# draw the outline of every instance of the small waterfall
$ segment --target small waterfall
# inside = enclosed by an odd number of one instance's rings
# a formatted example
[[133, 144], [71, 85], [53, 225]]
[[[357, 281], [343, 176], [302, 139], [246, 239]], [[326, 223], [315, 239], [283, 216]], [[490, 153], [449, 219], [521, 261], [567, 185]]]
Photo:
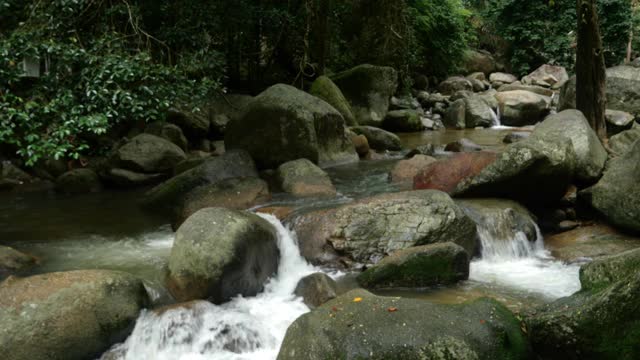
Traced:
[[501, 125], [500, 115], [500, 111], [499, 107], [495, 109], [497, 110], [494, 111], [490, 106], [490, 108], [492, 115], [492, 127], [500, 127]]
[[[481, 245], [481, 254], [483, 259], [493, 261], [523, 258], [538, 256], [545, 257], [543, 237], [537, 225], [532, 220], [530, 224], [521, 224], [518, 226], [514, 213], [510, 208], [503, 211], [497, 211], [487, 216], [483, 217], [483, 221], [477, 224], [478, 234]], [[535, 232], [535, 240], [533, 241], [527, 236], [527, 232], [531, 233], [531, 227]]]
[[186, 306], [168, 310], [161, 314], [151, 311], [144, 311], [138, 319], [132, 334], [123, 344], [117, 345], [102, 357], [103, 360], [136, 360], [143, 359], [166, 360], [206, 360], [275, 359], [288, 326], [298, 317], [309, 310], [301, 299], [294, 297], [293, 292], [299, 280], [306, 275], [318, 271], [301, 257], [295, 237], [273, 215], [258, 214], [276, 227], [281, 258], [277, 276], [266, 285], [264, 292], [255, 297], [248, 298], [238, 297], [227, 303], [219, 306], [205, 302], [199, 302]]

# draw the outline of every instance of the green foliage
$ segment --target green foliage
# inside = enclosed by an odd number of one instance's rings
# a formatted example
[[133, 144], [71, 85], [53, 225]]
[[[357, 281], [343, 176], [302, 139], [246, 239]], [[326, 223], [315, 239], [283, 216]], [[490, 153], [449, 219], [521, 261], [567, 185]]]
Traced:
[[[514, 72], [520, 74], [525, 74], [545, 63], [558, 64], [572, 69], [575, 61], [575, 32], [577, 24], [576, 15], [576, 0], [568, 0], [530, 1], [526, 0], [488, 0], [484, 5], [484, 17], [486, 22], [494, 24], [497, 32], [511, 44], [511, 50], [508, 55]], [[598, 0], [598, 6], [605, 53], [605, 59], [608, 66], [616, 65], [623, 60], [626, 49], [626, 45], [632, 24], [632, 16], [630, 0]]]

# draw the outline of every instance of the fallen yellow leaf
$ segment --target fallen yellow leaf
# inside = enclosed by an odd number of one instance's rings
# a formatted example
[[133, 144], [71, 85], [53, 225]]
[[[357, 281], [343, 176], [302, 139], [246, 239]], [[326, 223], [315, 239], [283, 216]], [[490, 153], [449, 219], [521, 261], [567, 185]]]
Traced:
[[361, 297], [357, 297], [355, 298], [354, 298], [353, 302], [361, 302], [362, 300], [362, 298]]

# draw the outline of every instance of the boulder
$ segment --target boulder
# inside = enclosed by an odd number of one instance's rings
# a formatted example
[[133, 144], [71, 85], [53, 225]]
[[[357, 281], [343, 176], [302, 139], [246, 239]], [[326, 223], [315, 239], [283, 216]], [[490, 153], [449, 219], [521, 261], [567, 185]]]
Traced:
[[294, 291], [295, 295], [303, 298], [304, 303], [311, 309], [317, 308], [328, 301], [335, 298], [337, 285], [333, 279], [324, 273], [314, 273], [303, 278], [299, 281]]
[[551, 136], [559, 136], [567, 139], [571, 141], [576, 157], [576, 163], [575, 176], [578, 181], [589, 184], [598, 180], [602, 173], [608, 154], [594, 131], [590, 126], [581, 111], [569, 109], [549, 116], [541, 123], [537, 125], [532, 134], [533, 137], [545, 138]]
[[450, 96], [449, 101], [453, 102], [454, 101], [461, 99], [465, 99], [470, 97], [474, 95], [474, 93], [473, 91], [465, 90], [459, 90]]
[[37, 264], [37, 259], [30, 255], [25, 254], [10, 247], [0, 245], [0, 280], [2, 280], [5, 276], [23, 271], [32, 267]]
[[469, 273], [469, 254], [460, 246], [453, 243], [438, 243], [399, 250], [386, 257], [357, 276], [357, 280], [360, 285], [369, 289], [392, 288], [419, 288], [438, 285], [445, 285], [468, 279]]
[[443, 120], [445, 127], [453, 129], [462, 129], [466, 128], [466, 103], [464, 99], [460, 99], [455, 101], [451, 104], [447, 110]]
[[516, 126], [521, 126], [534, 124], [540, 121], [549, 113], [550, 99], [532, 92], [521, 90], [514, 90], [512, 91], [498, 92], [496, 96], [499, 104], [499, 108], [501, 116], [501, 122], [503, 125]]
[[180, 127], [176, 125], [169, 123], [156, 122], [148, 125], [145, 129], [145, 133], [157, 136], [165, 139], [171, 142], [179, 147], [184, 151], [186, 151], [188, 146], [188, 140], [184, 135]]
[[[633, 114], [640, 114], [640, 68], [622, 65], [606, 69], [606, 103], [608, 109], [623, 111]], [[576, 109], [576, 79], [573, 75], [570, 80], [566, 82], [562, 89], [558, 106], [559, 110], [572, 109]]]
[[489, 79], [489, 81], [492, 83], [510, 84], [515, 82], [518, 81], [517, 77], [511, 74], [499, 72], [497, 72], [490, 74]]
[[208, 116], [210, 120], [210, 127], [209, 134], [214, 139], [224, 139], [224, 136], [228, 123], [241, 117], [242, 113], [248, 106], [253, 99], [253, 96], [242, 94], [217, 94], [207, 105]]
[[529, 136], [530, 138], [531, 132], [529, 131], [513, 131], [506, 135], [503, 139], [503, 143], [507, 144], [511, 144], [528, 138]]
[[507, 146], [503, 152], [497, 155], [497, 159], [480, 171], [477, 175], [463, 179], [453, 192], [454, 195], [468, 197], [503, 197], [521, 201], [527, 203], [545, 203], [559, 200], [564, 195], [574, 176], [576, 164], [576, 156], [571, 141], [564, 137], [558, 136], [548, 136], [543, 139], [539, 137], [531, 137], [525, 140]]
[[297, 160], [288, 162], [279, 166], [277, 170], [277, 178], [281, 189], [286, 192], [298, 197], [319, 196], [336, 196], [336, 190], [327, 173], [325, 172], [310, 161], [306, 159], [299, 159]]
[[526, 91], [538, 94], [550, 98], [554, 95], [554, 91], [550, 89], [544, 87], [532, 85], [514, 84], [506, 84], [501, 86], [496, 90], [499, 92], [516, 91], [514, 90]]
[[471, 153], [459, 153], [447, 158], [439, 160], [428, 166], [418, 173], [414, 178], [413, 189], [433, 189], [451, 193], [455, 190], [459, 183], [468, 178], [471, 178], [477, 175], [486, 167], [497, 159], [497, 154], [490, 152], [475, 152]]
[[[478, 75], [475, 76], [477, 77], [469, 76], [465, 77], [471, 82], [473, 89], [474, 92], [480, 92], [486, 90], [487, 86], [486, 85], [486, 81], [485, 81], [478, 79]], [[483, 76], [484, 78], [484, 73], [476, 73], [474, 74], [479, 74]]]
[[214, 184], [227, 179], [247, 177], [258, 177], [254, 162], [246, 151], [236, 150], [234, 151], [227, 151], [224, 155], [207, 159], [204, 163], [182, 173], [158, 185], [145, 193], [141, 203], [145, 208], [160, 211], [173, 210], [182, 200], [184, 196], [196, 188], [205, 185]]
[[416, 154], [409, 159], [399, 161], [390, 172], [389, 178], [392, 183], [400, 183], [405, 182], [412, 183], [415, 176], [424, 168], [436, 161], [433, 157], [425, 155]]
[[417, 99], [409, 95], [405, 96], [399, 96], [401, 97], [392, 96], [390, 100], [390, 104], [389, 109], [390, 111], [399, 110], [416, 110], [422, 112], [421, 104]]
[[527, 85], [533, 85], [546, 84], [554, 89], [558, 89], [562, 87], [569, 79], [568, 73], [564, 67], [546, 64], [544, 64], [528, 75], [523, 78], [522, 82]]
[[473, 91], [473, 84], [469, 80], [464, 77], [458, 76], [447, 78], [447, 79], [440, 83], [438, 87], [439, 92], [445, 95], [452, 95], [458, 91], [462, 90]]
[[354, 126], [358, 124], [352, 111], [350, 104], [336, 84], [327, 76], [319, 76], [312, 84], [309, 93], [323, 100], [340, 112], [348, 126]]
[[198, 299], [209, 299], [215, 303], [222, 303], [238, 295], [253, 296], [262, 291], [266, 280], [276, 273], [279, 261], [279, 254], [276, 232], [269, 223], [255, 214], [222, 208], [206, 208], [200, 210], [187, 219], [179, 228], [171, 252], [168, 265], [167, 286], [173, 296], [179, 301], [186, 301]]
[[444, 150], [450, 152], [474, 152], [483, 150], [481, 146], [466, 138], [463, 138], [450, 143], [445, 146]]
[[405, 155], [405, 159], [410, 159], [416, 155], [420, 155], [433, 156], [436, 152], [436, 148], [437, 147], [432, 144], [427, 144], [423, 145], [420, 145], [415, 148], [411, 150]]
[[126, 273], [102, 270], [74, 271], [50, 273], [23, 278], [11, 277], [0, 284], [0, 347], [3, 351], [3, 357], [8, 360], [74, 360], [95, 359], [115, 343], [123, 341], [131, 330], [140, 311], [150, 302], [142, 281]]
[[467, 128], [486, 127], [490, 127], [498, 124], [497, 114], [494, 112], [489, 103], [479, 96], [473, 96], [465, 99], [465, 124]]
[[459, 305], [441, 305], [418, 299], [377, 296], [359, 288], [346, 293], [297, 319], [288, 329], [277, 359], [284, 360], [305, 358], [310, 360], [333, 359], [451, 359], [467, 360], [488, 359], [502, 360], [515, 359], [528, 359], [531, 355], [529, 343], [516, 318], [507, 308], [496, 301], [485, 298]]
[[444, 103], [448, 102], [448, 96], [445, 96], [439, 93], [434, 93], [430, 94], [425, 91], [423, 91], [418, 94], [417, 98], [421, 105], [426, 108], [430, 108], [434, 106], [438, 103]]
[[476, 253], [476, 226], [453, 201], [446, 193], [432, 190], [423, 190], [383, 194], [363, 199], [332, 209], [311, 212], [300, 216], [293, 221], [293, 228], [297, 233], [302, 255], [314, 264], [332, 263], [340, 256], [344, 256], [346, 260], [364, 263], [375, 263], [391, 252], [409, 247], [444, 242], [454, 242], [460, 245], [470, 254]]
[[225, 135], [225, 145], [227, 149], [243, 149], [249, 152], [260, 169], [274, 168], [285, 162], [301, 158], [306, 158], [323, 167], [335, 164], [356, 161], [358, 157], [349, 138], [346, 134], [342, 115], [330, 105], [318, 98], [288, 85], [278, 84], [269, 88], [256, 97], [245, 110], [242, 117], [229, 123]]
[[206, 138], [210, 130], [210, 120], [208, 116], [205, 112], [199, 110], [195, 111], [180, 108], [170, 108], [167, 113], [166, 120], [168, 122], [176, 125], [181, 128], [184, 133], [191, 141], [195, 141], [199, 139]]
[[587, 226], [582, 226], [573, 230], [544, 237], [545, 247], [549, 249], [554, 258], [568, 262], [579, 262], [588, 259], [595, 259], [639, 248], [640, 246], [640, 239], [618, 232], [613, 228], [603, 224], [595, 224]]
[[104, 179], [114, 185], [121, 187], [133, 187], [156, 184], [167, 178], [167, 175], [162, 173], [152, 174], [141, 173], [119, 168], [113, 168], [102, 174], [101, 175]]
[[397, 151], [402, 149], [400, 138], [396, 135], [387, 131], [371, 126], [356, 126], [349, 129], [356, 134], [365, 136], [371, 149], [382, 151], [386, 150]]
[[71, 170], [58, 177], [56, 181], [56, 190], [62, 193], [70, 194], [74, 194], [94, 192], [98, 192], [102, 190], [102, 185], [98, 176], [93, 170], [86, 168], [78, 169]]
[[619, 157], [610, 160], [603, 176], [597, 184], [578, 193], [581, 199], [598, 211], [612, 224], [626, 230], [640, 232], [640, 141], [636, 141], [630, 151]]
[[357, 153], [360, 157], [363, 157], [369, 154], [370, 148], [368, 141], [366, 136], [362, 135], [358, 135], [352, 132], [352, 136], [351, 138]]
[[389, 107], [389, 101], [391, 97], [396, 91], [398, 84], [398, 74], [393, 68], [364, 64], [334, 75], [331, 78], [340, 89], [350, 104], [357, 123], [360, 125], [365, 125], [380, 126], [385, 117]]
[[465, 73], [472, 73], [479, 72], [485, 75], [491, 74], [497, 70], [497, 66], [496, 61], [493, 56], [489, 53], [485, 51], [479, 50], [468, 50], [464, 52], [462, 68], [465, 70]]
[[582, 288], [578, 293], [561, 299], [537, 309], [536, 313], [526, 319], [534, 350], [542, 359], [636, 359], [640, 357], [640, 345], [637, 340], [637, 336], [640, 332], [640, 305], [637, 300], [637, 295], [640, 291], [640, 274], [637, 270], [640, 258], [638, 249], [596, 260], [582, 267], [580, 273]]
[[382, 127], [387, 130], [397, 132], [415, 132], [424, 130], [425, 126], [422, 122], [420, 114], [416, 110], [408, 109], [406, 110], [394, 110], [388, 112], [382, 124]]
[[147, 173], [167, 173], [171, 171], [176, 164], [186, 159], [186, 155], [182, 149], [168, 140], [149, 134], [140, 134], [132, 139], [116, 150], [112, 158], [114, 168], [121, 168], [138, 172]]
[[626, 153], [631, 150], [632, 146], [640, 139], [640, 126], [636, 125], [632, 129], [624, 131], [616, 135], [612, 136], [609, 140], [609, 144], [614, 153], [618, 155], [622, 155]]
[[634, 123], [634, 116], [627, 112], [615, 110], [606, 109], [605, 114], [607, 133], [609, 137], [631, 128]]
[[194, 189], [185, 195], [181, 205], [176, 208], [176, 216], [173, 223], [174, 229], [177, 229], [185, 220], [198, 211], [204, 208], [213, 207], [219, 207], [238, 210], [248, 209], [265, 202], [269, 201], [271, 197], [267, 183], [263, 180], [253, 177], [237, 178], [227, 179], [214, 183], [201, 186]]

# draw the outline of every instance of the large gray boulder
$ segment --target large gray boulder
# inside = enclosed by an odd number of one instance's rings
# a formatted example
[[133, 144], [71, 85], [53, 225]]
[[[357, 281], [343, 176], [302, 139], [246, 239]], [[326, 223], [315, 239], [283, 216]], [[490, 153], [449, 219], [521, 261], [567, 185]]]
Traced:
[[454, 195], [469, 197], [504, 197], [529, 203], [544, 203], [561, 199], [573, 179], [576, 165], [576, 156], [571, 141], [561, 136], [548, 136], [544, 137], [532, 137], [508, 146], [498, 155], [496, 160], [484, 168], [475, 176], [463, 179], [453, 191]]
[[277, 172], [278, 182], [282, 190], [295, 196], [301, 197], [314, 196], [336, 196], [336, 189], [330, 179], [328, 174], [307, 159], [299, 159], [282, 164], [278, 167]]
[[560, 89], [569, 79], [568, 73], [564, 67], [546, 64], [544, 64], [522, 79], [522, 82], [527, 85], [535, 85], [552, 87], [554, 89]]
[[140, 134], [132, 139], [116, 150], [112, 158], [114, 168], [121, 168], [144, 173], [167, 173], [171, 171], [176, 164], [186, 159], [186, 155], [182, 149], [173, 143], [163, 138], [149, 134]]
[[183, 172], [176, 176], [158, 185], [145, 193], [141, 203], [145, 208], [156, 211], [170, 211], [180, 204], [186, 194], [198, 187], [206, 185], [214, 184], [227, 179], [247, 177], [259, 177], [253, 161], [247, 152], [239, 150], [225, 152], [223, 156], [206, 159], [202, 164]]
[[3, 351], [2, 358], [8, 360], [74, 360], [95, 359], [115, 343], [123, 341], [130, 331], [141, 309], [149, 305], [149, 299], [142, 281], [126, 273], [102, 270], [73, 271], [50, 273], [23, 278], [11, 277], [0, 284], [0, 347]]
[[312, 84], [309, 93], [325, 101], [336, 109], [344, 118], [346, 125], [351, 126], [358, 125], [350, 104], [336, 84], [327, 76], [319, 76]]
[[632, 129], [624, 131], [611, 137], [609, 140], [609, 145], [613, 152], [617, 155], [622, 155], [626, 153], [631, 150], [632, 146], [640, 139], [640, 125], [635, 125]]
[[615, 110], [607, 109], [606, 108], [605, 115], [607, 135], [612, 136], [626, 130], [630, 129], [634, 124], [635, 119], [633, 115], [627, 112]]
[[[607, 109], [625, 111], [634, 115], [640, 114], [640, 68], [622, 65], [606, 69], [606, 87]], [[566, 109], [572, 109], [576, 108], [576, 79], [574, 75], [563, 87], [561, 92], [559, 104], [558, 108], [561, 110]]]
[[499, 92], [513, 91], [517, 90], [526, 91], [532, 92], [542, 96], [551, 97], [554, 95], [554, 91], [550, 89], [544, 87], [532, 85], [526, 85], [515, 83], [513, 84], [506, 84], [501, 86], [496, 90]]
[[481, 96], [472, 96], [465, 99], [465, 124], [467, 128], [484, 127], [490, 127], [497, 124], [498, 120], [496, 112], [494, 112], [489, 103]]
[[310, 212], [293, 220], [293, 229], [297, 232], [302, 255], [313, 263], [319, 264], [335, 262], [340, 255], [344, 260], [364, 263], [375, 263], [392, 252], [414, 246], [445, 242], [454, 242], [461, 246], [470, 254], [475, 254], [477, 244], [475, 223], [462, 211], [446, 193], [433, 190], [421, 190], [384, 194], [359, 200], [333, 209]]
[[267, 279], [276, 273], [279, 261], [279, 251], [277, 245], [277, 236], [274, 229], [267, 221], [252, 213], [220, 208], [206, 208], [200, 210], [187, 219], [178, 229], [169, 259], [167, 281], [168, 289], [177, 300], [184, 301], [199, 299], [208, 299], [215, 303], [222, 303], [238, 295], [253, 296], [261, 292]]
[[497, 65], [496, 61], [492, 55], [486, 51], [469, 49], [471, 50], [466, 50], [463, 56], [463, 63], [461, 67], [465, 70], [467, 74], [478, 72], [482, 73], [485, 75], [489, 75], [497, 70]]
[[445, 95], [452, 95], [459, 91], [464, 90], [469, 91], [473, 91], [473, 85], [470, 80], [464, 77], [460, 76], [454, 76], [447, 79], [440, 83], [438, 87], [439, 92]]
[[381, 151], [388, 150], [397, 151], [402, 149], [400, 138], [396, 135], [392, 133], [376, 127], [370, 126], [358, 126], [349, 128], [351, 131], [358, 135], [364, 135], [367, 139], [370, 148], [376, 150]]
[[640, 232], [640, 141], [636, 141], [631, 150], [622, 156], [610, 160], [603, 176], [597, 184], [579, 193], [586, 202], [605, 216], [610, 223], [630, 231]]
[[362, 273], [358, 275], [357, 280], [360, 285], [368, 289], [385, 288], [419, 288], [438, 285], [445, 285], [468, 279], [469, 273], [469, 256], [462, 246], [452, 243], [438, 243], [399, 250], [386, 257], [379, 262]]
[[497, 360], [528, 359], [531, 355], [529, 343], [516, 318], [504, 305], [486, 298], [459, 305], [441, 305], [418, 299], [378, 296], [360, 289], [348, 292], [297, 319], [288, 329], [277, 360], [297, 360], [302, 358], [312, 360], [337, 359], [405, 359], [409, 360], [430, 359], [447, 359], [466, 360], [493, 359]]
[[400, 110], [394, 110], [388, 112], [383, 122], [382, 126], [387, 130], [395, 132], [415, 132], [424, 130], [426, 128], [422, 122], [420, 113], [416, 110], [410, 109], [404, 109]]
[[590, 126], [583, 114], [577, 110], [564, 110], [564, 111], [548, 116], [542, 123], [538, 124], [532, 134], [535, 137], [545, 138], [551, 136], [560, 136], [570, 140], [576, 155], [576, 167], [575, 176], [578, 181], [589, 184], [598, 180], [602, 173], [608, 154], [594, 131]]
[[531, 125], [540, 121], [549, 113], [551, 100], [547, 97], [529, 91], [519, 90], [497, 92], [496, 98], [499, 104], [500, 117], [502, 125], [519, 126]]
[[445, 127], [455, 129], [462, 129], [466, 128], [466, 104], [465, 99], [458, 99], [452, 103], [447, 109], [443, 121]]
[[336, 297], [336, 293], [337, 283], [329, 276], [323, 273], [314, 273], [303, 278], [299, 281], [294, 291], [295, 295], [303, 298], [304, 303], [310, 308], [313, 309]]
[[278, 84], [269, 88], [256, 97], [245, 110], [242, 117], [228, 123], [225, 135], [225, 146], [229, 149], [243, 149], [249, 152], [260, 169], [274, 168], [287, 161], [306, 158], [323, 167], [335, 164], [357, 161], [358, 157], [352, 143], [346, 134], [344, 119], [339, 112], [323, 100], [288, 85]]
[[360, 125], [365, 125], [380, 126], [388, 111], [390, 99], [396, 91], [398, 84], [398, 76], [396, 70], [390, 67], [386, 67], [363, 64], [355, 67], [349, 70], [331, 76], [332, 80], [340, 89], [350, 104], [357, 123]]

